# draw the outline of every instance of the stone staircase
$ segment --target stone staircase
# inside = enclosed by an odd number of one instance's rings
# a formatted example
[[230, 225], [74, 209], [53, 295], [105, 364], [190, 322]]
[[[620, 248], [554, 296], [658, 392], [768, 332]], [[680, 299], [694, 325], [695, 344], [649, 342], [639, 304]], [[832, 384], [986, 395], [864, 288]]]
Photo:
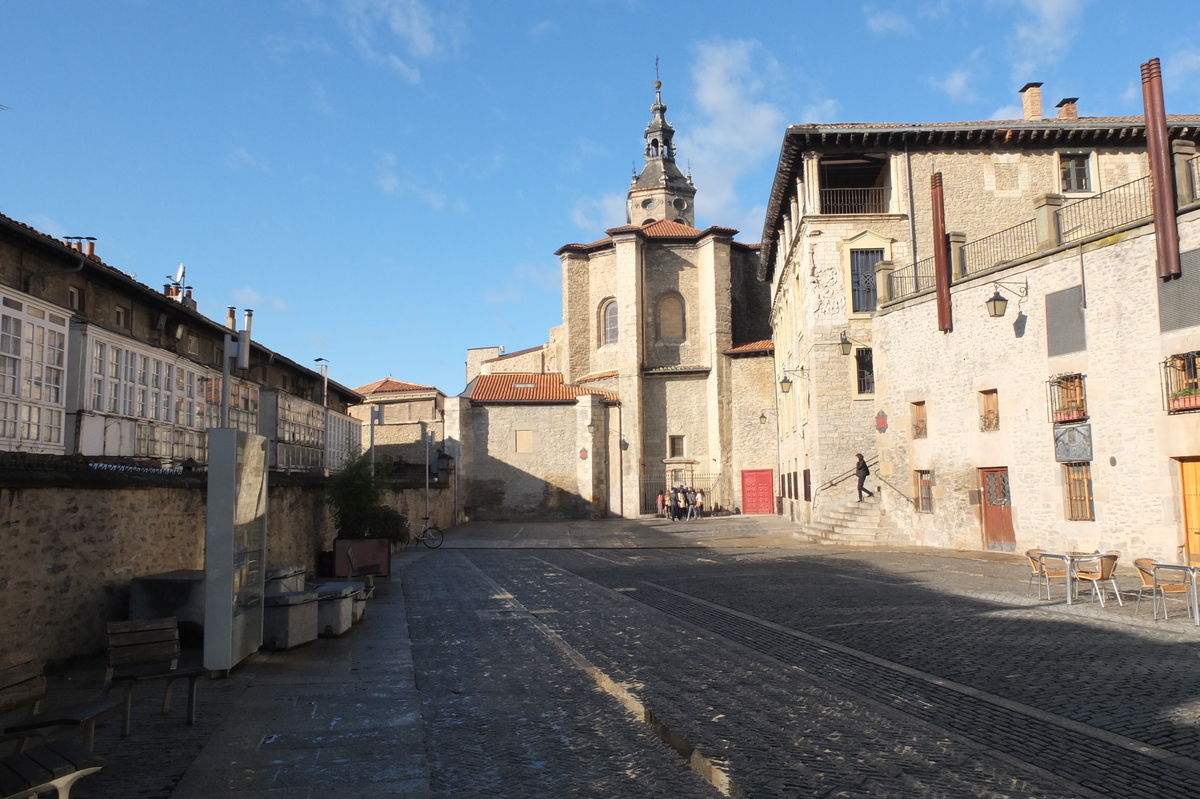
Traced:
[[831, 501], [823, 505], [813, 522], [804, 526], [804, 531], [812, 542], [830, 545], [870, 546], [875, 545], [905, 545], [908, 538], [898, 535], [891, 522], [882, 514], [878, 491], [875, 496], [867, 498], [860, 502], [853, 498]]

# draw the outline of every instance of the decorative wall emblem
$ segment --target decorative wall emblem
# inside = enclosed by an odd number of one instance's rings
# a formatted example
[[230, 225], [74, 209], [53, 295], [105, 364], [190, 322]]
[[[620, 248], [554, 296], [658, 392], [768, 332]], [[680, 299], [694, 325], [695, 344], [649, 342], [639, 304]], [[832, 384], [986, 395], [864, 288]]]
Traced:
[[881, 434], [886, 432], [888, 428], [888, 417], [884, 411], [880, 410], [875, 417], [875, 424], [877, 432]]
[[582, 448], [579, 453], [579, 457], [583, 460], [586, 460], [590, 454], [586, 448]]
[[1056, 461], [1062, 463], [1068, 463], [1089, 461], [1093, 460], [1092, 445], [1092, 436], [1090, 424], [1079, 424], [1075, 425], [1059, 425], [1054, 428], [1055, 450]]

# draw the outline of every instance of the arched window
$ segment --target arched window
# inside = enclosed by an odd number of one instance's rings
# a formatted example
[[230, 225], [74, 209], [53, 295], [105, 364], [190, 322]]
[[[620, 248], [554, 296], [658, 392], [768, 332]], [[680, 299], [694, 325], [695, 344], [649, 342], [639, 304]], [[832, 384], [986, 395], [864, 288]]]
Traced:
[[618, 306], [615, 300], [609, 300], [602, 307], [601, 311], [602, 333], [601, 343], [605, 345], [618, 342]]
[[660, 299], [658, 306], [658, 339], [665, 341], [683, 341], [686, 337], [686, 327], [683, 301], [678, 295], [668, 294]]

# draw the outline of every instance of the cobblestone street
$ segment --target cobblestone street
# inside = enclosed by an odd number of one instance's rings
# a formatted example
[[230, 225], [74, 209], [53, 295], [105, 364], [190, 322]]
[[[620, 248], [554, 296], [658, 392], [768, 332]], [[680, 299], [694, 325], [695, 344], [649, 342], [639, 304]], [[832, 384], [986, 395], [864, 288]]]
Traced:
[[96, 750], [110, 765], [75, 789], [81, 799], [364, 796], [443, 797], [1188, 797], [1200, 782], [1200, 634], [1179, 609], [1168, 623], [1133, 614], [1134, 578], [1121, 574], [1128, 606], [1064, 605], [1060, 584], [1052, 602], [1039, 601], [1028, 587], [1028, 568], [1015, 556], [976, 552], [831, 548], [800, 543], [781, 520], [734, 518], [679, 526], [659, 522], [468, 526], [451, 532], [442, 550], [402, 553], [362, 625], [340, 639], [323, 639], [290, 652], [258, 655], [228, 678], [201, 686], [200, 723], [194, 729], [154, 712], [155, 691], [141, 692], [133, 737], [121, 740], [113, 723], [101, 728]]

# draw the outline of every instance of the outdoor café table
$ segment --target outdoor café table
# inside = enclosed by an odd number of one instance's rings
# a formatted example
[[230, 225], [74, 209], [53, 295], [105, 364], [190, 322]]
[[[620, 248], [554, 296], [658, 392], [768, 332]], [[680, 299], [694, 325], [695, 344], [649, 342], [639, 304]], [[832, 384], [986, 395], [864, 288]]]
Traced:
[[1157, 574], [1159, 570], [1174, 570], [1186, 573], [1189, 590], [1187, 594], [1189, 614], [1196, 626], [1200, 626], [1200, 607], [1197, 602], [1197, 574], [1200, 570], [1200, 566], [1154, 563], [1155, 589], [1157, 594]]
[[1091, 561], [1098, 561], [1101, 556], [1101, 553], [1076, 553], [1078, 552], [1060, 554], [1056, 553], [1042, 552], [1038, 559], [1057, 559], [1062, 561], [1064, 565], [1067, 605], [1074, 604], [1075, 596], [1075, 568], [1078, 564]]

